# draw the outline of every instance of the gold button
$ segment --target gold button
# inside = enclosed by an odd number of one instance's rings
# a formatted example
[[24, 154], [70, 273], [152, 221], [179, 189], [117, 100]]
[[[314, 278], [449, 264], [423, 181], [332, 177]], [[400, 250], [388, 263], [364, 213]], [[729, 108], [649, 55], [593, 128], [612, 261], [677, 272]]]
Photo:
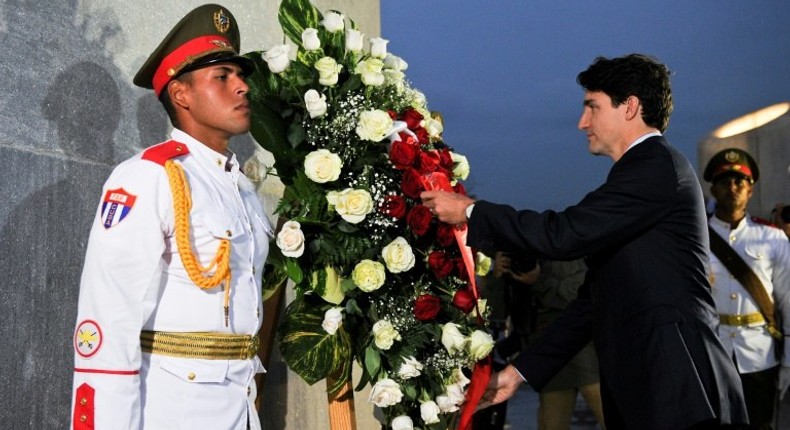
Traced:
[[232, 237], [232, 231], [230, 230], [226, 230], [226, 233], [228, 237]]
[[256, 272], [256, 270], [254, 266], [252, 269], [253, 276]]
[[196, 378], [196, 374], [194, 372], [190, 372], [187, 376], [187, 379], [191, 381], [195, 379]]
[[176, 73], [175, 69], [173, 68], [169, 68], [167, 71], [167, 75], [170, 77], [174, 76]]
[[80, 405], [84, 406], [87, 405], [88, 401], [86, 398], [81, 398], [80, 401]]
[[217, 159], [217, 164], [218, 166], [222, 166], [222, 161], [221, 159]]
[[87, 415], [84, 414], [80, 416], [80, 421], [84, 423], [85, 422], [86, 422], [88, 418]]
[[732, 332], [730, 335], [731, 338], [735, 338], [737, 337], [737, 333], [736, 332]]
[[736, 300], [738, 296], [736, 293], [732, 293], [730, 296], [731, 301], [732, 300]]
[[249, 387], [247, 387], [247, 395], [249, 396], [251, 392], [251, 388]]

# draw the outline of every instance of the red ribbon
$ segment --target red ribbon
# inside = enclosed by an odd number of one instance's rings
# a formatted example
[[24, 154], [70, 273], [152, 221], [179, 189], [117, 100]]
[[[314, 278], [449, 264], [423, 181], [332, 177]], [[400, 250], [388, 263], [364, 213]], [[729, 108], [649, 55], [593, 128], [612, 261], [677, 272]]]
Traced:
[[[466, 399], [462, 409], [458, 430], [472, 430], [472, 419], [477, 406], [481, 399], [489, 382], [492, 371], [492, 361], [490, 355], [475, 364], [470, 380], [470, 384], [466, 392]], [[474, 266], [475, 262], [472, 250], [466, 243], [468, 228], [466, 223], [454, 226], [454, 234], [466, 268], [472, 293], [475, 299], [476, 306], [479, 299], [479, 294], [476, 286]], [[442, 172], [434, 172], [420, 176], [425, 190], [437, 190], [454, 192], [447, 175]], [[477, 318], [478, 324], [482, 325], [484, 321], [478, 306]]]

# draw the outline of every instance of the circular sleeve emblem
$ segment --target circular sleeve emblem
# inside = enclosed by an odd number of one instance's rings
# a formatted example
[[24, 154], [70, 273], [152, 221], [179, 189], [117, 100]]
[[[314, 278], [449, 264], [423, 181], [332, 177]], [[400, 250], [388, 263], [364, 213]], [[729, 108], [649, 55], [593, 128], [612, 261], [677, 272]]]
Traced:
[[76, 352], [82, 357], [87, 359], [93, 356], [101, 347], [103, 339], [102, 332], [99, 326], [95, 321], [89, 320], [83, 320], [78, 326], [75, 332], [74, 339], [74, 344]]

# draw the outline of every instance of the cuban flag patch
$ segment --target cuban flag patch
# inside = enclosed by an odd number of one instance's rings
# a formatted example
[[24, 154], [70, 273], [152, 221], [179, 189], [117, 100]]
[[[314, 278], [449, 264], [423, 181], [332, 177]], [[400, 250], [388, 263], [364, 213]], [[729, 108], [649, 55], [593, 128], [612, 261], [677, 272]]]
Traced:
[[127, 192], [122, 188], [118, 189], [108, 190], [103, 198], [101, 218], [104, 227], [109, 228], [121, 222], [129, 213], [132, 209], [137, 197]]

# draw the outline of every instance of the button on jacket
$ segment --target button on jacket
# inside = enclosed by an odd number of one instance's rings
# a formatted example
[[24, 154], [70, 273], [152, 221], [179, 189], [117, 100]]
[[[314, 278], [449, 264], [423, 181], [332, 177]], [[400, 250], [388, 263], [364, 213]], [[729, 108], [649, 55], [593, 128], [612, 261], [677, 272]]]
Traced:
[[[709, 223], [713, 231], [724, 239], [737, 253], [759, 278], [768, 295], [774, 300], [774, 312], [780, 322], [783, 334], [790, 334], [790, 242], [781, 230], [756, 222], [748, 215], [732, 230], [729, 224], [718, 219], [714, 216], [710, 218]], [[778, 360], [774, 349], [776, 345], [766, 327], [765, 321], [738, 326], [720, 324], [718, 331], [722, 342], [729, 355], [734, 356], [739, 373], [749, 373], [764, 370], [780, 364], [790, 367], [790, 342], [786, 342]], [[720, 314], [731, 315], [745, 315], [759, 313], [760, 309], [757, 303], [737, 279], [733, 277], [720, 260], [710, 251], [710, 278], [717, 310]]]
[[[223, 360], [180, 358], [141, 352], [140, 331], [205, 332], [251, 335], [258, 333], [262, 319], [261, 277], [272, 231], [251, 183], [240, 171], [235, 155], [226, 158], [176, 128], [170, 137], [188, 148], [188, 154], [171, 159], [182, 166], [189, 187], [192, 206], [188, 217], [191, 248], [202, 266], [209, 266], [222, 239], [230, 240], [230, 264], [231, 274], [228, 321], [226, 326], [224, 306], [225, 294], [223, 286], [203, 290], [194, 284], [185, 269], [176, 244], [173, 198], [166, 170], [161, 164], [143, 159], [141, 153], [118, 165], [106, 182], [90, 236], [81, 283], [77, 324], [75, 335], [75, 405], [95, 402], [95, 429], [248, 429], [248, 416], [257, 417], [253, 404], [255, 393], [254, 374], [263, 371], [259, 358]], [[251, 419], [251, 429], [258, 428], [258, 419]]]

